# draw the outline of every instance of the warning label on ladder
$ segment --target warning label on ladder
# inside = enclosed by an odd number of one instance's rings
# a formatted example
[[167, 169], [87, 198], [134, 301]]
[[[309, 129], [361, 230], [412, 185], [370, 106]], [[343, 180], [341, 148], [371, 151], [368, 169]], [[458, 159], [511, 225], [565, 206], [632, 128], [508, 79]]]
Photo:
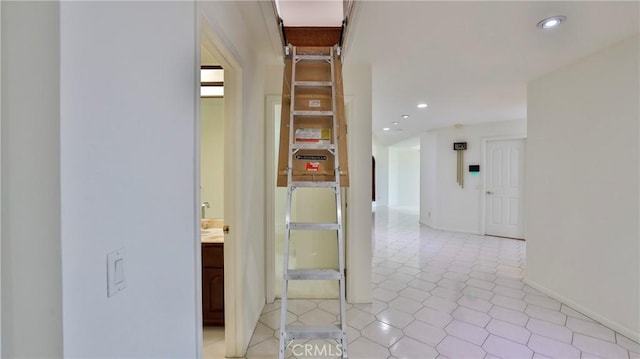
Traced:
[[319, 166], [320, 166], [319, 162], [307, 162], [306, 165], [306, 171], [311, 172], [316, 172], [319, 170]]
[[321, 161], [325, 161], [329, 158], [325, 155], [296, 155], [296, 160], [304, 160]]
[[329, 143], [331, 139], [331, 129], [309, 128], [297, 128], [295, 131], [295, 141], [298, 142], [323, 143]]

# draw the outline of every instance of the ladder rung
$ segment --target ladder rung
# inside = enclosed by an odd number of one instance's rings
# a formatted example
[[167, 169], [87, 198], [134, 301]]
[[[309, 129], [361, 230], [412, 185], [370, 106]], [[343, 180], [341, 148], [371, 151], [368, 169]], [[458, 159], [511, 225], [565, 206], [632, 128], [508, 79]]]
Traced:
[[290, 280], [338, 280], [342, 278], [342, 277], [339, 271], [335, 269], [298, 269], [294, 270], [287, 270], [287, 279]]
[[293, 111], [293, 115], [296, 116], [333, 116], [333, 111]]
[[340, 226], [336, 223], [310, 223], [296, 222], [292, 222], [288, 224], [290, 230], [338, 230]]
[[289, 340], [304, 339], [339, 339], [343, 338], [343, 333], [339, 325], [290, 325], [285, 327], [286, 338]]
[[297, 55], [296, 54], [295, 59], [299, 61], [329, 61], [333, 58], [329, 55]]
[[334, 188], [338, 187], [336, 182], [328, 181], [291, 181], [290, 186], [294, 187], [307, 188], [305, 187], [314, 188]]
[[295, 81], [295, 86], [304, 87], [331, 87], [333, 83], [329, 81]]
[[308, 143], [295, 143], [291, 145], [291, 149], [294, 150], [301, 150], [299, 149], [306, 150], [333, 150], [336, 148], [335, 144], [317, 143], [312, 143], [306, 142]]

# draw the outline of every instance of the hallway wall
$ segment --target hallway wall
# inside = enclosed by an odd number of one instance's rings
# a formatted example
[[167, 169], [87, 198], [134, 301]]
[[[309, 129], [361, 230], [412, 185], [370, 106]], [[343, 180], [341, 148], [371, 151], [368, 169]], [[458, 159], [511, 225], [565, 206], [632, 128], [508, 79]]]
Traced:
[[[64, 357], [195, 357], [197, 353], [196, 284], [194, 273], [196, 258], [194, 239], [199, 230], [194, 220], [200, 214], [194, 193], [195, 169], [196, 81], [197, 32], [195, 4], [191, 2], [62, 2], [60, 18], [61, 56], [61, 141], [63, 308], [64, 310]], [[126, 289], [114, 296], [107, 298], [105, 254], [124, 248]]]
[[2, 358], [31, 357], [43, 357], [58, 358], [63, 356], [62, 334], [62, 273], [60, 239], [60, 98], [60, 11], [58, 2], [13, 2], [1, 1], [2, 36], [0, 41], [2, 57], [2, 110], [1, 114], [2, 146], [1, 150], [2, 180], [1, 220], [2, 276], [0, 281], [2, 288], [1, 326]]
[[388, 177], [389, 195], [389, 206], [418, 210], [420, 205], [420, 150], [413, 148], [409, 148], [390, 146], [389, 149]]
[[640, 291], [639, 168], [639, 61], [639, 37], [635, 36], [528, 83], [528, 142], [526, 169], [527, 266], [526, 281], [533, 286], [571, 305], [576, 309], [636, 340], [640, 337]]
[[376, 205], [381, 206], [389, 206], [389, 147], [380, 142], [374, 137], [372, 140], [373, 145], [371, 150], [376, 161], [375, 183], [376, 185]]
[[[478, 234], [481, 230], [481, 215], [482, 185], [483, 171], [486, 171], [482, 151], [482, 139], [509, 136], [526, 136], [526, 120], [492, 122], [475, 125], [467, 125], [457, 128], [453, 126], [429, 131], [421, 137], [421, 187], [420, 222], [438, 229]], [[464, 153], [464, 189], [456, 183], [456, 153], [453, 149], [453, 142], [467, 142], [467, 149]], [[467, 167], [472, 164], [480, 164], [480, 172], [478, 176], [471, 176]]]

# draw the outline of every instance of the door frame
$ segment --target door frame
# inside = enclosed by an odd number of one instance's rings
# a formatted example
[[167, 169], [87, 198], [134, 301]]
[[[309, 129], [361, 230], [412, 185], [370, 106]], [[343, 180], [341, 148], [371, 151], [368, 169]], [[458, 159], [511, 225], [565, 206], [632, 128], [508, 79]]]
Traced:
[[[235, 57], [222, 40], [213, 30], [214, 28], [198, 7], [197, 32], [197, 94], [200, 90], [199, 73], [201, 60], [200, 47], [204, 46], [221, 64], [224, 69], [224, 82], [225, 88], [223, 121], [225, 142], [224, 147], [224, 224], [231, 229], [225, 236], [224, 254], [225, 262], [224, 269], [225, 331], [225, 357], [237, 357], [243, 354], [244, 333], [243, 329], [245, 301], [240, 290], [244, 273], [243, 271], [245, 259], [239, 249], [243, 241], [243, 227], [241, 193], [240, 183], [242, 179], [240, 161], [242, 153], [242, 68]], [[202, 284], [201, 237], [198, 229], [195, 241], [196, 264], [195, 271], [196, 288], [197, 348], [198, 357], [202, 357]], [[197, 115], [195, 139], [196, 169], [194, 192], [196, 202], [195, 211], [199, 229], [200, 211], [200, 97], [197, 95]]]
[[265, 283], [265, 299], [267, 303], [272, 303], [275, 299], [275, 283], [276, 279], [275, 272], [275, 196], [274, 189], [276, 185], [276, 171], [274, 167], [276, 164], [276, 157], [273, 150], [276, 144], [274, 136], [275, 128], [275, 106], [282, 103], [282, 97], [277, 95], [267, 95], [265, 103], [266, 122], [265, 127], [265, 172], [266, 177], [265, 182]]
[[[265, 185], [265, 263], [265, 297], [266, 303], [270, 303], [274, 302], [276, 296], [275, 289], [275, 282], [277, 279], [275, 273], [275, 216], [274, 218], [275, 206], [274, 189], [276, 185], [276, 159], [273, 149], [275, 145], [274, 130], [275, 132], [275, 116], [274, 111], [275, 105], [283, 103], [281, 95], [267, 95], [265, 101], [266, 122], [265, 127], [265, 174], [266, 178]], [[347, 269], [356, 263], [355, 253], [350, 253], [346, 250], [354, 240], [346, 236], [348, 226], [349, 206], [346, 211], [343, 210], [344, 221], [345, 247], [345, 268]], [[354, 96], [344, 96], [345, 106], [345, 113], [348, 113], [348, 119], [354, 119]], [[346, 293], [354, 292], [352, 277], [347, 276], [346, 285]], [[343, 193], [342, 197], [346, 204], [348, 201], [348, 188]], [[349, 133], [347, 133], [348, 139], [350, 138]]]
[[[524, 161], [526, 161], [526, 143], [527, 135], [514, 135], [512, 136], [501, 136], [483, 137], [482, 140], [481, 168], [482, 176], [482, 182], [480, 206], [480, 232], [482, 235], [486, 235], [486, 202], [487, 180], [487, 165], [488, 161], [487, 154], [487, 143], [496, 141], [523, 140], [524, 144]], [[524, 209], [525, 188], [524, 183], [526, 175], [526, 167], [524, 162], [523, 165], [523, 170], [525, 173], [522, 178], [521, 182], [522, 188], [522, 205]], [[526, 224], [524, 210], [522, 214], [523, 218], [522, 224], [523, 226], [523, 237], [526, 237]]]

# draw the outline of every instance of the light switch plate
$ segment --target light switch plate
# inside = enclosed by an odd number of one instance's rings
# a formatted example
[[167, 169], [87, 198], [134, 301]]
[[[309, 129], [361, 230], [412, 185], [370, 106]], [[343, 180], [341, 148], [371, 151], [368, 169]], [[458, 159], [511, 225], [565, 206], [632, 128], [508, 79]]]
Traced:
[[126, 278], [125, 273], [126, 265], [124, 248], [123, 248], [107, 254], [107, 281], [108, 297], [111, 297], [126, 288]]

